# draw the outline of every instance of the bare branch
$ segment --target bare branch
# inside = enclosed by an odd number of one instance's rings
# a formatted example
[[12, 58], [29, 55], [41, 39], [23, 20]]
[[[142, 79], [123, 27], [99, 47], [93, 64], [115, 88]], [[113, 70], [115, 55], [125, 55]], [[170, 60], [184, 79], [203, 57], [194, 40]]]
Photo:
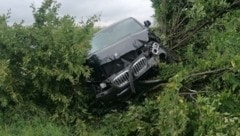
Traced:
[[183, 45], [191, 39], [194, 35], [195, 34], [203, 28], [214, 23], [216, 20], [218, 18], [222, 16], [230, 11], [235, 9], [237, 6], [239, 10], [240, 4], [240, 0], [237, 0], [233, 2], [230, 6], [218, 11], [216, 11], [216, 13], [212, 16], [206, 19], [206, 18], [203, 19], [198, 22], [201, 22], [194, 27], [194, 28], [187, 31], [186, 32], [184, 35], [183, 39], [175, 45], [172, 48], [171, 46], [171, 50], [175, 49]]
[[206, 75], [211, 74], [213, 74], [225, 71], [229, 70], [233, 70], [230, 68], [221, 68], [219, 69], [206, 71], [197, 73], [194, 73], [188, 76], [187, 78], [193, 77]]

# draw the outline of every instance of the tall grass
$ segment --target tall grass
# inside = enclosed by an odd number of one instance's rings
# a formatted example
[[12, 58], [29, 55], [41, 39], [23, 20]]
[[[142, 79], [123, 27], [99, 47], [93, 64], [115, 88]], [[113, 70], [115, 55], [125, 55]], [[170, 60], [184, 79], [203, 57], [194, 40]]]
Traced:
[[[22, 119], [24, 118], [19, 118], [18, 120], [14, 121], [3, 121], [3, 118], [1, 116], [0, 127], [0, 136], [66, 136], [71, 135], [69, 130], [67, 126], [61, 126], [53, 122], [48, 119], [42, 119], [38, 117], [34, 117], [30, 120]], [[5, 120], [6, 120], [6, 118], [4, 119]], [[7, 122], [9, 123], [6, 123]]]

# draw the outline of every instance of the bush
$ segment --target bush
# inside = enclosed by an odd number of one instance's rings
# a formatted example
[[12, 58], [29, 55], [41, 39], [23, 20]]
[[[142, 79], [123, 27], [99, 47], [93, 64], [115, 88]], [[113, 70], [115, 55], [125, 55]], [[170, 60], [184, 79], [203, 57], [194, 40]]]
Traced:
[[[96, 16], [91, 17], [87, 21], [80, 24], [75, 23], [74, 18], [68, 15], [61, 17], [58, 16], [57, 12], [59, 8], [59, 4], [52, 0], [45, 0], [40, 8], [32, 7], [35, 21], [32, 25], [28, 26], [16, 23], [11, 26], [7, 25], [8, 14], [0, 17], [0, 72], [0, 109], [6, 114], [15, 111], [11, 109], [22, 109], [22, 111], [28, 111], [31, 113], [33, 109], [41, 109], [45, 109], [48, 114], [53, 119], [63, 123], [74, 123], [80, 120], [89, 118], [88, 117], [87, 109], [88, 107], [87, 103], [91, 96], [85, 95], [87, 91], [84, 86], [84, 81], [90, 76], [90, 68], [84, 64], [89, 47], [89, 41], [93, 35], [94, 27], [94, 22], [98, 20]], [[29, 110], [29, 105], [33, 105], [33, 108]]]
[[184, 0], [176, 1], [152, 0], [155, 13], [156, 21], [160, 25], [153, 29], [163, 38], [165, 44], [173, 50], [179, 57], [178, 63], [170, 64], [159, 63], [159, 74], [154, 77], [169, 81], [156, 91], [147, 94], [143, 101], [130, 101], [125, 110], [118, 109], [109, 111], [105, 116], [94, 116], [90, 111], [91, 95], [87, 95], [90, 90], [86, 89], [85, 82], [92, 72], [85, 64], [90, 39], [95, 31], [94, 22], [98, 20], [95, 15], [83, 24], [76, 24], [74, 18], [67, 16], [59, 17], [57, 13], [60, 5], [52, 0], [45, 0], [40, 8], [32, 7], [35, 21], [31, 26], [20, 24], [7, 25], [8, 14], [0, 16], [0, 98], [1, 121], [0, 134], [5, 135], [94, 135], [122, 135], [126, 136], [133, 135], [151, 136], [160, 135], [239, 135], [240, 114], [240, 101], [239, 88], [240, 77], [239, 70], [240, 66], [239, 47], [240, 39], [239, 33], [240, 29], [239, 10], [240, 5], [232, 1], [216, 0], [207, 2], [203, 0], [196, 1]]

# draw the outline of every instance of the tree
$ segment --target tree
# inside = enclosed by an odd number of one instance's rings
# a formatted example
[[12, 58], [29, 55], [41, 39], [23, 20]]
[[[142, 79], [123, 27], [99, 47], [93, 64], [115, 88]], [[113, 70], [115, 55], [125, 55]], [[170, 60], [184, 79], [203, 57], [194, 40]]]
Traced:
[[216, 0], [212, 1], [200, 0], [195, 1], [189, 0], [168, 0], [170, 1], [162, 0], [152, 0], [155, 11], [155, 17], [159, 26], [157, 30], [164, 38], [166, 45], [173, 49], [183, 45], [186, 45], [197, 33], [203, 29], [206, 29], [216, 21], [216, 19], [221, 18], [225, 14], [235, 10], [239, 9], [240, 5], [240, 1], [236, 0], [228, 0], [230, 1], [222, 0]]
[[50, 114], [54, 119], [59, 119], [63, 122], [72, 122], [86, 117], [89, 113], [86, 113], [87, 107], [87, 103], [89, 99], [88, 95], [83, 95], [88, 92], [84, 88], [84, 81], [90, 76], [90, 69], [85, 64], [85, 60], [89, 47], [89, 42], [93, 34], [93, 24], [98, 19], [94, 16], [87, 21], [81, 24], [77, 24], [74, 19], [68, 15], [61, 17], [58, 16], [57, 12], [60, 5], [56, 1], [50, 0], [45, 0], [39, 8], [32, 7], [35, 21], [33, 25], [27, 26], [15, 23], [11, 26], [7, 26], [7, 20], [6, 16], [1, 16], [0, 19], [0, 55], [0, 63], [1, 61], [0, 70], [0, 91], [0, 109], [1, 109], [9, 113], [12, 109], [15, 114], [17, 109], [29, 111], [38, 112], [38, 110], [34, 111], [34, 109], [46, 109], [46, 113]]

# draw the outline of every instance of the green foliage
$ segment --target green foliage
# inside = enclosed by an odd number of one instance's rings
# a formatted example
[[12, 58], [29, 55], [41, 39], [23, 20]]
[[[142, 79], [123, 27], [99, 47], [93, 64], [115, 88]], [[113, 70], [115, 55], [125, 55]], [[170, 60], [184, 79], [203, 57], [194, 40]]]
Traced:
[[[232, 136], [239, 135], [240, 130], [239, 127], [240, 121], [239, 110], [238, 108], [236, 113], [232, 112], [235, 110], [229, 110], [227, 107], [232, 107], [231, 103], [239, 104], [239, 96], [240, 95], [236, 96], [233, 95], [229, 92], [226, 91], [219, 94], [212, 95], [209, 97], [203, 97], [199, 96], [196, 103], [193, 108], [197, 110], [193, 110], [193, 114], [195, 115], [195, 120], [192, 120], [192, 126], [196, 126], [195, 130], [194, 135], [230, 135]], [[232, 100], [229, 100], [229, 97], [234, 97], [232, 98], [234, 99], [230, 98]], [[196, 119], [197, 116], [198, 119]]]
[[177, 92], [172, 90], [165, 90], [162, 94], [158, 94], [155, 98], [151, 99], [146, 98], [142, 105], [138, 105], [133, 104], [129, 107], [127, 111], [122, 113], [117, 112], [106, 115], [102, 121], [100, 125], [106, 126], [101, 128], [97, 133], [101, 133], [101, 135], [111, 135], [109, 136], [117, 135], [122, 136], [120, 135], [126, 136], [130, 135], [143, 136], [150, 135], [148, 136], [155, 135], [179, 135], [184, 134], [184, 130], [185, 130], [188, 119], [187, 115], [188, 113], [187, 105], [183, 98], [179, 96]]
[[[35, 22], [31, 26], [26, 26], [21, 23], [10, 26], [6, 23], [9, 15], [0, 15], [0, 111], [0, 135], [70, 135], [93, 136], [106, 135], [113, 136], [117, 135], [130, 136], [138, 135], [142, 136], [171, 135], [239, 135], [240, 117], [240, 97], [239, 93], [240, 85], [240, 58], [239, 54], [240, 48], [240, 19], [240, 12], [237, 6], [230, 10], [231, 1], [219, 0], [208, 1], [204, 0], [152, 0], [155, 11], [155, 17], [158, 24], [156, 31], [163, 39], [165, 44], [171, 47], [182, 44], [181, 40], [191, 37], [176, 53], [181, 58], [178, 63], [171, 64], [159, 63], [159, 73], [155, 78], [169, 81], [156, 91], [148, 94], [142, 101], [130, 102], [126, 110], [114, 110], [100, 117], [94, 116], [88, 112], [91, 98], [84, 84], [85, 80], [90, 76], [91, 70], [84, 64], [89, 46], [89, 41], [96, 30], [93, 23], [99, 19], [95, 15], [87, 21], [77, 25], [73, 17], [67, 15], [62, 17], [57, 16], [60, 4], [52, 0], [45, 0], [39, 8], [32, 6]], [[219, 12], [224, 13], [219, 16]]]
[[9, 62], [5, 60], [0, 60], [0, 92], [1, 90], [0, 103], [1, 107], [7, 107], [8, 104], [10, 99], [14, 101], [16, 101], [16, 97], [12, 89], [11, 85], [9, 85], [9, 78], [8, 73], [9, 75], [9, 70], [8, 68]]
[[[181, 63], [165, 66], [167, 71], [172, 71], [173, 75], [170, 79], [170, 87], [174, 90], [179, 90], [179, 94], [184, 96], [191, 101], [187, 103], [188, 114], [187, 112], [188, 121], [186, 129], [183, 131], [188, 135], [239, 135], [239, 131], [240, 119], [239, 115], [240, 109], [237, 105], [239, 105], [239, 53], [239, 15], [239, 10], [233, 10], [216, 19], [215, 22], [207, 27], [201, 27], [201, 30], [197, 28], [207, 20], [212, 17], [218, 15], [220, 11], [226, 12], [224, 9], [228, 8], [232, 1], [207, 1], [201, 0], [195, 1], [159, 1], [155, 0], [153, 4], [158, 22], [163, 22], [162, 13], [158, 10], [165, 11], [171, 16], [165, 20], [164, 25], [168, 27], [168, 30], [165, 34], [161, 25], [156, 29], [166, 37], [165, 42], [169, 47], [174, 46], [180, 41], [182, 36], [186, 38], [187, 36], [181, 35], [190, 33], [192, 37], [185, 45], [175, 52], [181, 57]], [[178, 28], [179, 24], [172, 24], [177, 17], [174, 17], [176, 9], [173, 5], [174, 5], [183, 10], [178, 14], [182, 15], [181, 19], [187, 18], [188, 22], [180, 23], [182, 27]], [[177, 26], [178, 30], [176, 35], [173, 30]], [[180, 36], [175, 39], [171, 37], [175, 35]], [[177, 66], [178, 72], [174, 71]], [[193, 33], [190, 31], [197, 31]], [[237, 9], [240, 7], [234, 7]], [[170, 42], [167, 40], [173, 40]], [[165, 4], [169, 2], [170, 4]]]
[[0, 126], [0, 135], [5, 136], [44, 136], [63, 136], [70, 135], [70, 132], [68, 128], [66, 127], [60, 126], [52, 122], [47, 119], [43, 119], [36, 117], [35, 117], [28, 120], [27, 121], [21, 118], [19, 118], [16, 122], [12, 123], [6, 124], [0, 121], [1, 125]]
[[210, 1], [204, 0], [151, 0], [153, 3], [153, 8], [155, 9], [155, 13], [156, 23], [158, 25], [157, 29], [157, 33], [161, 36], [164, 43], [171, 48], [175, 48], [181, 45], [185, 45], [186, 40], [192, 41], [190, 37], [196, 33], [202, 28], [208, 25], [212, 24], [213, 21], [217, 18], [221, 17], [222, 14], [226, 12], [226, 8], [227, 10], [233, 2], [232, 1], [220, 0], [214, 0]]
[[21, 107], [25, 111], [31, 111], [23, 105], [28, 105], [34, 103], [35, 106], [46, 109], [52, 115], [52, 119], [58, 119], [63, 123], [73, 122], [76, 120], [80, 120], [88, 115], [86, 111], [89, 98], [85, 95], [87, 92], [84, 88], [84, 81], [90, 76], [90, 69], [85, 64], [85, 60], [89, 47], [89, 40], [91, 39], [93, 32], [93, 23], [97, 20], [96, 16], [89, 18], [89, 20], [80, 24], [76, 24], [74, 18], [67, 15], [62, 17], [57, 16], [57, 12], [59, 5], [55, 1], [49, 0], [45, 0], [40, 8], [33, 7], [33, 14], [36, 21], [30, 26], [26, 26], [22, 24], [14, 24], [11, 26], [7, 26], [7, 16], [0, 16], [0, 63], [0, 95], [0, 109], [7, 113], [13, 108]]

